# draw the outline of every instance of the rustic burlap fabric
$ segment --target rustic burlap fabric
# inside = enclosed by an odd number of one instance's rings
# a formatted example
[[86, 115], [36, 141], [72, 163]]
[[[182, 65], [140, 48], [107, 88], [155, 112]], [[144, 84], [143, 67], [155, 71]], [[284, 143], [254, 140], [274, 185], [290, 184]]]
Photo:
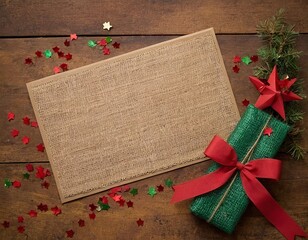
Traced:
[[[251, 105], [249, 105], [245, 113], [229, 137], [227, 141], [236, 151], [239, 161], [243, 162], [244, 158], [250, 150], [252, 156], [248, 158], [246, 162], [252, 159], [274, 157], [278, 151], [288, 132], [289, 126], [273, 117], [265, 112], [258, 109]], [[214, 191], [195, 198], [195, 199], [191, 206], [191, 211], [197, 216], [201, 217], [222, 230], [228, 233], [232, 232], [243, 214], [249, 202], [249, 200], [243, 188], [239, 174], [236, 174], [230, 181], [220, 188]], [[270, 137], [262, 133], [267, 126], [272, 128], [273, 132]], [[218, 168], [220, 164], [214, 163], [207, 172], [212, 172]]]
[[85, 196], [119, 185], [127, 183], [191, 164], [203, 161], [203, 149], [216, 133], [226, 138], [240, 118], [213, 29], [203, 31], [158, 44], [126, 54], [32, 82], [27, 84], [30, 97], [56, 181], [62, 203]]

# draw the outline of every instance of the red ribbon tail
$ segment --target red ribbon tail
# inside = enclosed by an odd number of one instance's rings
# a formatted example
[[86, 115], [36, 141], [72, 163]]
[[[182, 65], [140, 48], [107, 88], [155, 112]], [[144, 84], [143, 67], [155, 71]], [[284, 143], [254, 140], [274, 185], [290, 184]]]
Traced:
[[284, 210], [272, 197], [265, 188], [252, 174], [247, 171], [242, 171], [241, 174], [242, 183], [246, 193], [249, 198], [260, 211], [266, 218], [270, 222], [283, 234], [286, 239], [290, 240], [294, 240], [294, 237], [297, 236], [307, 237], [307, 234], [303, 230]]
[[203, 176], [184, 183], [174, 186], [174, 192], [173, 196], [170, 203], [174, 203], [189, 199], [206, 193], [214, 190], [225, 184], [232, 175], [235, 172], [236, 168], [224, 167], [220, 167], [220, 168], [213, 172], [209, 174]]

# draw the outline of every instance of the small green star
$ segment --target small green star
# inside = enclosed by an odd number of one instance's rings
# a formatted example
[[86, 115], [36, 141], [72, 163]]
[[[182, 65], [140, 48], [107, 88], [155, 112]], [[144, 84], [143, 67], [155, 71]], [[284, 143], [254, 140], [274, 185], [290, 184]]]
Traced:
[[137, 195], [138, 193], [138, 189], [136, 188], [132, 188], [130, 192], [133, 196]]
[[110, 208], [109, 204], [105, 204], [101, 202], [103, 201], [98, 201], [98, 205], [99, 207], [98, 208], [100, 209], [96, 209], [99, 211], [104, 210], [106, 211]]
[[5, 179], [4, 181], [4, 185], [7, 189], [8, 188], [13, 185], [12, 184], [12, 183], [9, 179]]
[[244, 64], [248, 65], [252, 62], [249, 56], [245, 56], [244, 57], [243, 56], [241, 60]]
[[150, 187], [149, 186], [148, 193], [151, 197], [155, 197], [153, 196], [157, 194], [155, 187]]
[[108, 44], [112, 42], [112, 38], [108, 36], [108, 37], [105, 38], [105, 39], [107, 43]]
[[44, 51], [44, 56], [47, 58], [51, 58], [52, 54], [52, 52], [48, 49]]
[[24, 179], [29, 179], [30, 175], [29, 173], [24, 173], [23, 176]]
[[88, 46], [92, 48], [94, 48], [97, 44], [95, 41], [91, 40], [88, 41]]
[[169, 178], [165, 180], [165, 185], [170, 188], [173, 186], [173, 181]]

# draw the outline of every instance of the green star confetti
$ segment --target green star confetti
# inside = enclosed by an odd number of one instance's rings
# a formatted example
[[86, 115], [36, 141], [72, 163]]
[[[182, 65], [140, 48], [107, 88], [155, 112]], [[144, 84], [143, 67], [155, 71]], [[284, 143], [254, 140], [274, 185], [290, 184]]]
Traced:
[[24, 179], [29, 179], [30, 175], [29, 173], [24, 173], [23, 176]]
[[172, 180], [168, 178], [168, 179], [165, 180], [165, 185], [170, 188], [173, 186], [173, 181]]
[[5, 179], [4, 181], [4, 185], [7, 189], [8, 188], [12, 186], [12, 182], [8, 179]]
[[95, 41], [91, 40], [88, 41], [88, 46], [92, 48], [94, 48], [97, 44]]
[[52, 52], [48, 49], [44, 51], [44, 56], [47, 58], [51, 58], [52, 54]]
[[103, 210], [107, 211], [110, 207], [109, 204], [105, 204], [101, 201], [98, 201], [98, 208], [95, 210], [99, 211]]
[[112, 38], [108, 36], [108, 37], [105, 38], [105, 39], [107, 43], [108, 44], [112, 42]]
[[130, 192], [133, 196], [137, 195], [138, 193], [138, 189], [136, 188], [132, 188]]
[[151, 197], [155, 197], [153, 196], [157, 194], [155, 187], [150, 187], [149, 186], [148, 193]]
[[244, 57], [243, 56], [241, 60], [244, 64], [248, 65], [252, 62], [249, 56], [245, 56]]

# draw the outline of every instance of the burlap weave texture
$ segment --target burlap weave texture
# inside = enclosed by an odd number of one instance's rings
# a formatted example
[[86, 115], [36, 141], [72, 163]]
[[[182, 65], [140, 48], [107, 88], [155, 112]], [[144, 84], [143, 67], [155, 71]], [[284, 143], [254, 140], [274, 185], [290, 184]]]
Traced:
[[115, 186], [127, 183], [204, 160], [202, 150], [215, 133], [227, 137], [234, 127], [239, 118], [237, 108], [213, 29], [200, 32], [178, 38], [93, 64], [35, 81], [27, 84], [30, 97], [40, 129], [62, 202], [68, 201], [108, 189]]

